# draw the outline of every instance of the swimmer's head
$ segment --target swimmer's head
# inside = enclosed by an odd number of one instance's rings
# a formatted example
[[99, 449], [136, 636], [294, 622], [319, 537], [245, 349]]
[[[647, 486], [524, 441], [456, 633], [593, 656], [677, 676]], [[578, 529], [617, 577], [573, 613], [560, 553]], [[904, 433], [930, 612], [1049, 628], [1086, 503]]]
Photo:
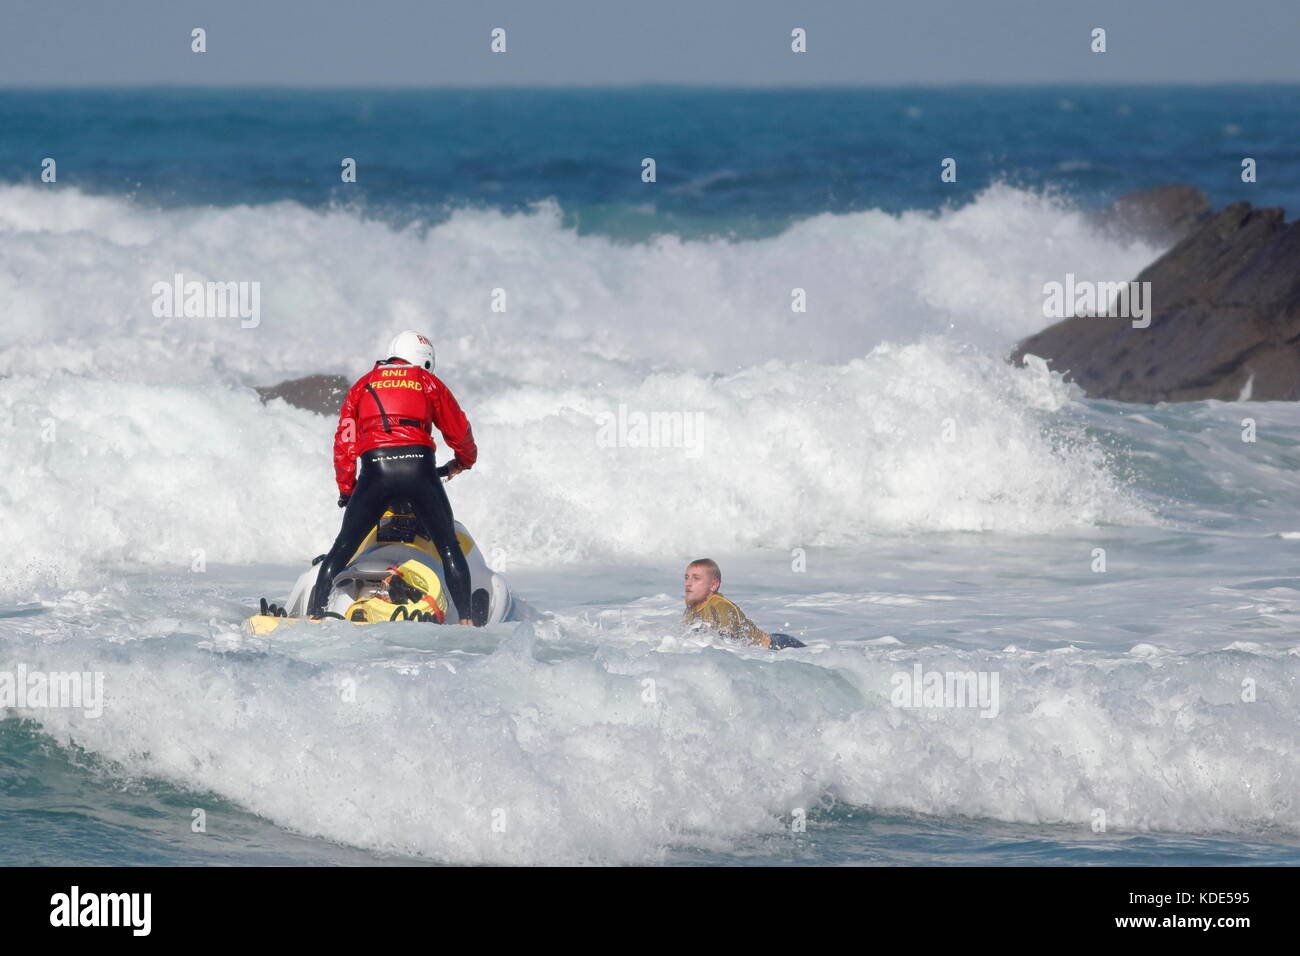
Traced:
[[711, 558], [693, 560], [685, 569], [684, 584], [685, 601], [688, 607], [695, 607], [702, 603], [719, 590], [721, 579], [721, 573], [717, 564]]

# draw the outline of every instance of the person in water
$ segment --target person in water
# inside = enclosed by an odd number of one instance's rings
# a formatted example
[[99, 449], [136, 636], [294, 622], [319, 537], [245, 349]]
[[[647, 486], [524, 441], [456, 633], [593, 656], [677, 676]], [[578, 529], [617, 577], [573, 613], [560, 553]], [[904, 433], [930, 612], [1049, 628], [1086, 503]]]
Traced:
[[[436, 473], [432, 429], [435, 425], [455, 455], [447, 471], [448, 479], [476, 464], [477, 450], [469, 423], [453, 395], [434, 373], [434, 351], [429, 339], [415, 331], [403, 331], [390, 342], [388, 359], [379, 361], [353, 385], [342, 404], [334, 445], [334, 460], [340, 507], [345, 507], [341, 528], [329, 553], [321, 563], [308, 608], [308, 616], [319, 619], [324, 613], [334, 578], [359, 547], [393, 499], [409, 500], [418, 520], [435, 545], [443, 563], [447, 588], [461, 624], [471, 625], [470, 573], [456, 536], [452, 509]], [[360, 477], [355, 465], [360, 458]]]
[[729, 638], [772, 649], [806, 646], [801, 642], [786, 634], [769, 634], [756, 626], [738, 607], [720, 593], [721, 575], [720, 568], [714, 560], [706, 558], [693, 561], [685, 569], [685, 609], [681, 623], [688, 626], [700, 626], [717, 631]]

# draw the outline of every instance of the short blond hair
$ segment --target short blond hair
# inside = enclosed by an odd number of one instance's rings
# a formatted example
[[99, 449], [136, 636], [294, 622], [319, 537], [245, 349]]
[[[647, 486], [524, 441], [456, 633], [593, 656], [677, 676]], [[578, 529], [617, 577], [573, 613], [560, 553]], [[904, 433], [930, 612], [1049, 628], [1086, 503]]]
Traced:
[[707, 558], [693, 560], [687, 565], [688, 569], [695, 567], [703, 567], [709, 572], [713, 579], [720, 584], [721, 580], [721, 572], [719, 566], [714, 560]]

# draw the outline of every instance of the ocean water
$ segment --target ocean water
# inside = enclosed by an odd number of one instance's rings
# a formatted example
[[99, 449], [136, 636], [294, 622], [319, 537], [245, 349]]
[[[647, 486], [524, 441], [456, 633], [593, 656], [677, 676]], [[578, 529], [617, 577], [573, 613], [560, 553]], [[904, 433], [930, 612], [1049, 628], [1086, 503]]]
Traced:
[[[1127, 189], [1189, 181], [1212, 199], [1300, 208], [1299, 88], [704, 91], [700, 90], [424, 92], [153, 91], [0, 93], [0, 534], [0, 671], [102, 673], [103, 709], [10, 707], [0, 720], [0, 863], [1195, 864], [1300, 863], [1300, 637], [1299, 409], [1289, 403], [1209, 402], [1151, 407], [1088, 399], [1038, 362], [1013, 368], [1003, 356], [1043, 325], [1041, 286], [1066, 274], [1113, 282], [1133, 277], [1163, 249], [1096, 232], [1088, 214]], [[480, 442], [480, 465], [447, 487], [457, 513], [527, 604], [527, 619], [480, 630], [330, 623], [254, 637], [241, 626], [261, 595], [277, 599], [337, 531], [328, 417], [257, 398], [251, 387], [310, 373], [360, 374], [397, 329], [426, 328]], [[701, 640], [678, 629], [683, 565], [707, 553], [724, 567], [724, 590], [762, 627], [799, 634], [809, 647], [778, 654]], [[173, 277], [260, 283], [260, 319], [156, 317], [152, 285]], [[931, 674], [973, 674], [989, 693], [973, 706], [931, 706], [901, 694]], [[681, 423], [653, 447], [603, 439], [620, 410]], [[1260, 182], [1240, 183], [1241, 156], [1259, 160]], [[338, 182], [344, 156], [358, 159], [358, 183]], [[938, 181], [945, 156], [958, 158], [958, 183]], [[640, 182], [644, 156], [658, 160], [658, 183]], [[57, 183], [38, 180], [45, 156], [58, 161]], [[791, 312], [791, 289], [806, 289], [807, 312]]]

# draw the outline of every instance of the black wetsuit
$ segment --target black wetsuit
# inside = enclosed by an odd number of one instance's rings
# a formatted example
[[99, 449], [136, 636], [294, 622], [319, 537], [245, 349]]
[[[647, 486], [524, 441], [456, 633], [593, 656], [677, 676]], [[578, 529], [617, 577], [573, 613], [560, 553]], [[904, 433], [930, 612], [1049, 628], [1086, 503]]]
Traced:
[[333, 581], [382, 516], [391, 501], [399, 499], [409, 501], [421, 526], [429, 535], [442, 559], [447, 589], [460, 619], [470, 619], [471, 613], [469, 569], [456, 536], [450, 504], [436, 472], [433, 449], [422, 445], [406, 445], [373, 449], [360, 455], [361, 470], [354, 490], [348, 501], [340, 531], [329, 553], [321, 563], [308, 610], [309, 616], [320, 616], [326, 606]]

